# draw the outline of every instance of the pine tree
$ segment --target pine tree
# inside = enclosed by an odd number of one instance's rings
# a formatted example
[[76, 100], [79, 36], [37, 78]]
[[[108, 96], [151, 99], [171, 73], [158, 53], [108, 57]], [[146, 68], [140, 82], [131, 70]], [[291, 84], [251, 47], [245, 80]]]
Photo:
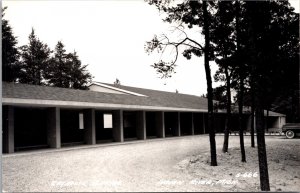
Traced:
[[49, 63], [50, 55], [51, 51], [47, 45], [42, 42], [36, 37], [34, 29], [32, 29], [32, 31], [29, 36], [29, 44], [21, 47], [21, 62], [22, 72], [20, 76], [20, 80], [18, 80], [22, 83], [25, 83], [37, 85], [44, 85], [45, 83], [45, 70], [47, 66]]
[[18, 78], [20, 73], [19, 52], [17, 48], [17, 43], [18, 43], [16, 38], [13, 34], [12, 29], [8, 22], [8, 20], [4, 19], [3, 20], [4, 15], [4, 11], [5, 11], [7, 7], [6, 7], [2, 9], [2, 67], [2, 80], [4, 81], [13, 82], [17, 81]]
[[86, 69], [88, 65], [81, 66], [81, 62], [78, 57], [76, 51], [72, 52], [74, 53], [69, 53], [67, 56], [67, 67], [70, 69], [69, 74], [69, 81], [70, 88], [79, 89], [87, 89], [87, 84], [92, 81], [92, 76]]
[[227, 113], [226, 114], [226, 123], [224, 133], [224, 141], [222, 151], [224, 152], [228, 152], [229, 135], [229, 131], [231, 126], [231, 90], [230, 92], [231, 86], [231, 71], [233, 71], [230, 56], [235, 52], [234, 26], [233, 22], [234, 20], [233, 1], [217, 1], [216, 13], [213, 18], [212, 30], [211, 35], [211, 40], [215, 43], [214, 50], [217, 57], [216, 62], [218, 64], [219, 68], [215, 76], [215, 80], [223, 79], [221, 80], [226, 82], [226, 100], [224, 101]]
[[288, 70], [286, 69], [293, 67], [293, 63], [299, 60], [299, 25], [299, 14], [293, 13], [287, 1], [271, 1], [251, 2], [245, 1], [245, 13], [244, 21], [247, 25], [248, 34], [247, 34], [245, 47], [247, 50], [248, 58], [247, 62], [251, 67], [251, 88], [254, 97], [256, 121], [257, 141], [261, 190], [266, 191], [270, 191], [267, 156], [265, 141], [265, 132], [264, 109], [267, 109], [277, 95], [280, 94], [280, 90], [291, 86], [284, 81], [283, 76]]
[[76, 52], [72, 53], [68, 53], [66, 52], [64, 44], [60, 41], [59, 41], [56, 46], [54, 52], [54, 57], [52, 57], [51, 61], [47, 69], [47, 74], [46, 78], [48, 79], [50, 85], [60, 87], [67, 88], [84, 89], [88, 88], [85, 86], [92, 80], [92, 76], [86, 69], [88, 65], [81, 65], [81, 62], [78, 57]]
[[64, 88], [68, 88], [70, 87], [69, 82], [70, 82], [69, 78], [68, 73], [70, 70], [69, 66], [67, 64], [67, 55], [64, 45], [61, 41], [59, 41], [56, 46], [54, 51], [54, 55], [51, 59], [48, 67], [47, 68], [46, 78], [48, 79], [48, 83], [52, 86], [62, 87]]

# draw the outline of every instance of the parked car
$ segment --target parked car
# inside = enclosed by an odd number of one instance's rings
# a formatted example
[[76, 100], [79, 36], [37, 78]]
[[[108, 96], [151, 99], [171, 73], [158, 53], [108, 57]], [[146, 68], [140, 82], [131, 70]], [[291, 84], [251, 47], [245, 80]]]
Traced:
[[282, 131], [284, 134], [285, 132], [286, 137], [290, 139], [296, 137], [294, 136], [298, 133], [300, 133], [300, 123], [288, 123], [284, 125], [283, 124]]

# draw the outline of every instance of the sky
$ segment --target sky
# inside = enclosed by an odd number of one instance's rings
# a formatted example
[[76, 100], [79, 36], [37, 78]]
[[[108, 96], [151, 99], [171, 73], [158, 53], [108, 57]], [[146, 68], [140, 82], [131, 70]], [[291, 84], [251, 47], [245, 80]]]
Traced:
[[[144, 46], [146, 41], [150, 41], [155, 34], [159, 35], [166, 32], [170, 32], [172, 25], [163, 22], [162, 17], [155, 7], [148, 4], [141, 0], [127, 0], [121, 1], [111, 0], [75, 1], [67, 0], [63, 1], [11, 0], [4, 0], [1, 5], [8, 7], [5, 13], [5, 17], [9, 22], [18, 41], [18, 46], [28, 44], [28, 37], [33, 27], [37, 36], [41, 41], [47, 44], [53, 51], [58, 41], [62, 41], [68, 53], [75, 50], [83, 64], [88, 64], [88, 71], [94, 76], [93, 81], [112, 83], [118, 78], [123, 85], [175, 92], [176, 88], [181, 93], [190, 94], [199, 96], [206, 93], [206, 82], [203, 56], [199, 58], [193, 56], [191, 60], [187, 60], [181, 55], [177, 62], [176, 72], [170, 79], [161, 79], [154, 69], [151, 65], [159, 60], [161, 56], [155, 52], [150, 55], [144, 51]], [[296, 8], [295, 12], [299, 13], [299, 0], [290, 0], [290, 3]], [[212, 77], [217, 69], [215, 64], [211, 62]], [[162, 57], [171, 57], [169, 52]], [[221, 83], [213, 83], [214, 87]]]

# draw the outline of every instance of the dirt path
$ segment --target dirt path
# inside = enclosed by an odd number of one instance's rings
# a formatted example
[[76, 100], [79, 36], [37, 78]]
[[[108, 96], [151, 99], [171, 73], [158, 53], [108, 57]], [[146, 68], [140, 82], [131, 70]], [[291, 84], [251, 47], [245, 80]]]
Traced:
[[[234, 186], [225, 185], [220, 182], [217, 184], [203, 184], [205, 180], [228, 180], [233, 178], [227, 176], [228, 169], [225, 168], [224, 159], [230, 159], [219, 154], [220, 162], [220, 166], [212, 168], [205, 162], [208, 158], [209, 143], [207, 135], [203, 136], [193, 136], [174, 138], [167, 140], [151, 140], [141, 143], [85, 149], [36, 154], [28, 154], [17, 156], [4, 156], [2, 160], [3, 164], [3, 190], [10, 192], [20, 191], [41, 192], [45, 191], [49, 192], [54, 191], [64, 192], [77, 191], [111, 191], [209, 191], [224, 191], [243, 190], [243, 185], [249, 183], [249, 179], [238, 178], [238, 185]], [[274, 146], [278, 147], [296, 145], [300, 145], [300, 139], [290, 140], [286, 140], [279, 136], [267, 137], [267, 142], [268, 146]], [[234, 148], [239, 146], [238, 136], [232, 136], [230, 140], [230, 145], [233, 158], [239, 162], [239, 154], [238, 149]], [[295, 167], [299, 167], [299, 146], [298, 149], [288, 152], [289, 158], [294, 160]], [[246, 190], [251, 191], [257, 191], [259, 177], [252, 177], [253, 181], [247, 186]], [[285, 167], [286, 172], [291, 175], [289, 178], [294, 180], [296, 175], [300, 179], [299, 173], [294, 174], [291, 167]], [[217, 146], [219, 149], [223, 142], [223, 136], [216, 136]], [[250, 146], [249, 135], [245, 139], [245, 147]], [[288, 190], [282, 184], [275, 187], [275, 189]], [[286, 156], [282, 150], [280, 156], [277, 158], [282, 165], [281, 158]], [[251, 172], [259, 171], [253, 162]], [[233, 169], [231, 176], [237, 175], [238, 171]], [[254, 155], [256, 151], [252, 150], [249, 154]], [[297, 152], [296, 158], [291, 154]], [[200, 154], [203, 158], [198, 158]], [[255, 159], [253, 155], [250, 159]], [[274, 175], [271, 171], [269, 175]]]

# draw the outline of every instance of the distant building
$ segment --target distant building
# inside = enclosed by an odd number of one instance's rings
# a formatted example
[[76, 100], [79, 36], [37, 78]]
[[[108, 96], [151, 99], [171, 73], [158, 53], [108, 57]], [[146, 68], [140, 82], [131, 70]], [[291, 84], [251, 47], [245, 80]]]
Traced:
[[[162, 138], [174, 136], [195, 135], [208, 133], [207, 129], [207, 99], [200, 97], [191, 95], [118, 85], [117, 87], [112, 84], [94, 82], [89, 87], [90, 90], [78, 90], [54, 87], [9, 83], [3, 82], [3, 94], [2, 98], [3, 106], [3, 152], [10, 153], [28, 148], [59, 148], [63, 146], [82, 144], [92, 144], [110, 142], [121, 142], [129, 140], [144, 140], [152, 138]], [[269, 112], [269, 126], [275, 128], [281, 128], [285, 121], [285, 115], [273, 112]], [[214, 120], [216, 132], [223, 132], [225, 124], [225, 110], [218, 110]], [[244, 128], [249, 130], [250, 126], [250, 115], [245, 113], [244, 117], [245, 121]], [[233, 115], [233, 123], [232, 130], [238, 130], [237, 115]]]

